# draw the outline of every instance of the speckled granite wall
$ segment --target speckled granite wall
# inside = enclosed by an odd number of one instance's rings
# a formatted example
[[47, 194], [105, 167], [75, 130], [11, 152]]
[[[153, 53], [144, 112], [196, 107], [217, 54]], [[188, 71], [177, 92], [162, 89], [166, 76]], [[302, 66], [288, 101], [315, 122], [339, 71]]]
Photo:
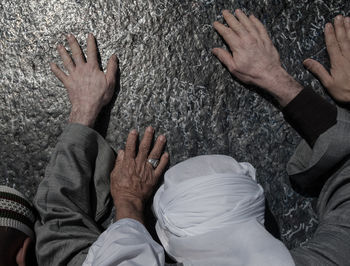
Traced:
[[257, 94], [255, 89], [244, 86], [234, 80], [211, 53], [211, 48], [224, 45], [212, 26], [214, 20], [222, 21], [221, 10], [239, 8], [252, 12], [264, 22], [272, 36], [285, 66], [294, 77], [323, 94], [320, 84], [301, 65], [302, 60], [311, 56], [327, 64], [328, 60], [322, 31], [324, 24], [340, 13], [345, 15], [350, 13], [350, 2], [345, 0], [325, 1], [289, 0], [192, 0], [122, 0], [107, 1], [77, 0], [73, 1], [59, 0], [0, 0], [0, 183], [15, 187], [32, 199], [37, 186], [44, 176], [44, 170], [56, 141], [66, 123], [69, 111], [69, 103], [64, 87], [49, 70], [49, 63], [52, 59], [62, 65], [55, 47], [59, 43], [67, 44], [63, 35], [72, 32], [86, 49], [86, 34], [91, 31], [97, 36], [103, 67], [112, 53], [117, 53], [120, 59], [121, 77], [121, 89], [112, 111], [107, 140], [117, 149], [122, 146], [129, 130], [136, 127], [142, 130], [150, 124], [167, 136], [172, 165], [191, 156], [203, 154], [221, 153], [231, 155], [239, 160], [251, 162], [257, 169], [259, 181], [263, 184], [269, 204], [280, 225], [282, 239], [290, 248], [303, 242], [311, 235], [317, 223], [310, 201], [294, 193], [286, 183], [285, 164], [299, 140], [295, 132], [285, 123], [281, 114], [265, 97]]

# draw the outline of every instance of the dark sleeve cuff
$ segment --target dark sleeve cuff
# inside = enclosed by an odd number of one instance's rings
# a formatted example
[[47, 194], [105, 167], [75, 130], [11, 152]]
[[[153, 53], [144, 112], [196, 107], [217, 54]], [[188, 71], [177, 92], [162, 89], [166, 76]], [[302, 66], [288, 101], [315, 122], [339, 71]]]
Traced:
[[336, 124], [337, 112], [336, 107], [324, 99], [319, 95], [309, 88], [305, 88], [286, 106], [284, 107], [282, 111], [286, 121], [293, 127], [308, 144], [312, 147], [315, 142], [320, 135], [331, 127]]

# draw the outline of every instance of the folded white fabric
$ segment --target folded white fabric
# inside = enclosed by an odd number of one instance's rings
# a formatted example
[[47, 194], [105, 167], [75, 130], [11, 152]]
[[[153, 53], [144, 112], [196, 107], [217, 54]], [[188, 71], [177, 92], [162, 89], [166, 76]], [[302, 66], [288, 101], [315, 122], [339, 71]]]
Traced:
[[275, 265], [295, 265], [285, 246], [266, 231], [263, 225], [264, 221], [264, 196], [262, 187], [255, 182], [255, 168], [248, 163], [239, 163], [230, 157], [221, 155], [207, 155], [192, 158], [178, 164], [166, 171], [164, 183], [157, 192], [154, 198], [153, 209], [157, 218], [156, 231], [167, 253], [177, 261], [187, 265]]

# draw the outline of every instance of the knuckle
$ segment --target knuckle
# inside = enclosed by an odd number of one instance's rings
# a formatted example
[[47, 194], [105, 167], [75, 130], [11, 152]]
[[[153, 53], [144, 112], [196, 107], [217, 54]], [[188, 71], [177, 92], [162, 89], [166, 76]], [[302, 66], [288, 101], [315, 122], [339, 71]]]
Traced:
[[127, 151], [128, 150], [129, 151], [134, 149], [134, 145], [131, 143], [127, 143], [125, 147]]
[[324, 79], [322, 82], [324, 86], [328, 88], [333, 87], [333, 82], [332, 81], [328, 79]]

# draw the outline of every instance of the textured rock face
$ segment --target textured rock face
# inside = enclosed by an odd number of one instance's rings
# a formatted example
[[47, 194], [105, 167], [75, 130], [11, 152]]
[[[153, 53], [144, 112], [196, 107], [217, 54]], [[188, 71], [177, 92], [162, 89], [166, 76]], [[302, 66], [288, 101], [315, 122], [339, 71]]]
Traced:
[[288, 185], [285, 166], [299, 139], [295, 132], [285, 123], [281, 114], [270, 101], [267, 95], [236, 81], [211, 53], [211, 48], [225, 46], [211, 25], [214, 20], [223, 21], [221, 10], [241, 8], [245, 11], [254, 13], [267, 27], [279, 51], [285, 68], [305, 86], [310, 86], [320, 93], [324, 93], [318, 81], [304, 69], [300, 62], [307, 57], [312, 57], [327, 65], [328, 61], [323, 35], [323, 26], [338, 14], [350, 14], [350, 2], [343, 0], [328, 1], [286, 0], [241, 0], [237, 1], [227, 0], [146, 0], [107, 1], [77, 0], [73, 1], [31, 0], [0, 0], [0, 183], [15, 187], [32, 199], [37, 186], [44, 176], [44, 171], [58, 137], [66, 124], [70, 106], [64, 87], [49, 70], [49, 61], [56, 61], [62, 66], [56, 47], [60, 42], [68, 47], [64, 34], [73, 33], [85, 50], [87, 33], [92, 32], [97, 38], [103, 67], [114, 52], [119, 56], [121, 70], [120, 91], [112, 111], [107, 137], [108, 142], [116, 149], [122, 147], [129, 130], [136, 127], [141, 133], [147, 125], [153, 125], [159, 133], [164, 133], [168, 139], [167, 148], [171, 156], [171, 165], [194, 155], [220, 153], [230, 155], [241, 161], [249, 161], [256, 167], [259, 181], [263, 185], [271, 209], [280, 225], [282, 239], [290, 248], [307, 240], [314, 230], [317, 222], [311, 206], [312, 199], [306, 199], [294, 193]]

